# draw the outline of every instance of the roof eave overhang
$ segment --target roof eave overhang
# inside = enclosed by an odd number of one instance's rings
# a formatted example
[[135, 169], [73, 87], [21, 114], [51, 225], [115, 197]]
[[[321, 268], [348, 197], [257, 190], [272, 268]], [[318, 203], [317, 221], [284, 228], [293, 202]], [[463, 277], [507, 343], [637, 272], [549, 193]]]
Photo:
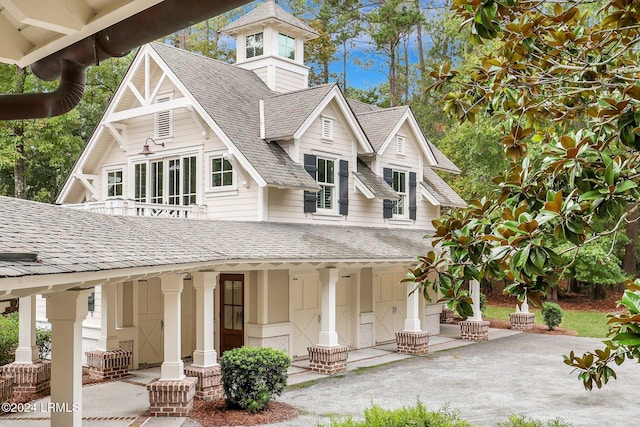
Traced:
[[[143, 267], [50, 274], [32, 275], [25, 275], [17, 277], [6, 277], [0, 278], [0, 300], [31, 295], [36, 293], [41, 294], [79, 287], [87, 288], [103, 284], [119, 283], [125, 281], [142, 280], [169, 274], [186, 274], [199, 271], [241, 271], [282, 268], [303, 270], [325, 268], [356, 268], [390, 266], [409, 266], [418, 263], [414, 255], [403, 257], [383, 257], [378, 255], [374, 258], [329, 258], [307, 259], [303, 258], [295, 259], [238, 259], [216, 260], [188, 263], [182, 263]], [[425, 240], [425, 246], [429, 244]]]

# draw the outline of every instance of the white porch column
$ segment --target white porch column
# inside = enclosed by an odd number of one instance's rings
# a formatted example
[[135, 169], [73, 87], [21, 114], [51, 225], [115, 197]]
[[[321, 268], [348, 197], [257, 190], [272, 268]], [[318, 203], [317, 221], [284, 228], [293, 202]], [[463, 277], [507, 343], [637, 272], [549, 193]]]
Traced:
[[193, 366], [202, 367], [208, 367], [217, 365], [217, 354], [214, 347], [214, 336], [215, 332], [214, 315], [214, 291], [217, 285], [219, 278], [219, 272], [198, 272], [192, 274], [193, 280], [193, 284], [196, 294], [196, 349], [193, 354]]
[[475, 280], [471, 280], [469, 284], [471, 293], [473, 313], [472, 317], [468, 318], [469, 321], [481, 321], [483, 320], [481, 308], [480, 303], [480, 285], [479, 281]]
[[483, 320], [480, 304], [480, 283], [476, 280], [471, 280], [469, 285], [471, 293], [472, 302], [473, 316], [464, 321], [460, 322], [461, 334], [463, 340], [484, 341], [488, 340], [489, 326], [490, 322]]
[[269, 270], [261, 270], [257, 272], [257, 296], [256, 300], [257, 316], [257, 324], [262, 325], [268, 324], [268, 311], [269, 303], [268, 299], [269, 275]]
[[101, 333], [95, 350], [102, 351], [111, 351], [119, 349], [119, 344], [116, 332], [116, 322], [117, 318], [116, 307], [116, 285], [101, 285]]
[[46, 314], [52, 328], [51, 395], [51, 401], [54, 405], [51, 414], [51, 427], [82, 427], [82, 322], [86, 317], [88, 311], [87, 298], [91, 290], [82, 291], [63, 291], [47, 295]]
[[30, 296], [19, 298], [19, 345], [15, 353], [15, 364], [31, 364], [39, 362], [39, 358], [38, 349], [36, 345], [36, 295]]
[[325, 269], [319, 269], [319, 276], [321, 283], [321, 330], [319, 334], [319, 345], [324, 346], [331, 347], [339, 345], [338, 339], [338, 335], [336, 331], [336, 284], [339, 278], [339, 270], [335, 268], [327, 268]]
[[415, 332], [421, 331], [421, 323], [419, 313], [419, 304], [421, 295], [420, 295], [419, 291], [414, 291], [416, 285], [412, 283], [407, 283], [406, 287], [407, 295], [407, 300], [406, 317], [404, 325], [404, 331]]
[[160, 381], [182, 381], [185, 377], [184, 372], [184, 365], [181, 358], [181, 293], [183, 289], [183, 279], [181, 275], [172, 274], [161, 278], [161, 289], [163, 294], [164, 308], [164, 316], [163, 320], [164, 324], [164, 360], [161, 366], [161, 376]]

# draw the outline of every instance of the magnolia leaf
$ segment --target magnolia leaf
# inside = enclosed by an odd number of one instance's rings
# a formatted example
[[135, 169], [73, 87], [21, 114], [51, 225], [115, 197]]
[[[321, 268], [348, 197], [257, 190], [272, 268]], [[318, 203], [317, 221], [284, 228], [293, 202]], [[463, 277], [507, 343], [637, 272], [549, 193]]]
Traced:
[[632, 292], [627, 290], [624, 293], [620, 303], [626, 307], [632, 315], [640, 314], [640, 292], [638, 291]]
[[640, 346], [640, 334], [628, 332], [624, 332], [618, 334], [612, 338], [612, 341], [617, 344], [629, 347], [635, 347]]

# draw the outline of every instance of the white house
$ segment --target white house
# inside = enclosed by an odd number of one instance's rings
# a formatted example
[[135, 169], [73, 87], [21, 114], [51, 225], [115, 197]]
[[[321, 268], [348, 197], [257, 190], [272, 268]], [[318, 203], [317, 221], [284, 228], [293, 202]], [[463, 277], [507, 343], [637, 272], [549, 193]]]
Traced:
[[[56, 201], [68, 209], [3, 199], [0, 215], [53, 216], [45, 225], [47, 238], [11, 233], [29, 225], [28, 217], [0, 233], [11, 241], [16, 252], [38, 254], [31, 260], [0, 259], [0, 292], [21, 298], [21, 307], [38, 307], [24, 322], [49, 321], [55, 326], [56, 313], [49, 313], [44, 302], [68, 289], [78, 293], [68, 303], [76, 308], [75, 325], [83, 319], [85, 293], [93, 292], [93, 313], [83, 322], [83, 335], [97, 339], [96, 349], [88, 353], [88, 363], [97, 375], [114, 376], [131, 367], [162, 363], [162, 378], [149, 388], [152, 414], [170, 406], [181, 414], [189, 409], [165, 400], [166, 384], [178, 384], [187, 396], [196, 386], [200, 399], [219, 394], [218, 353], [242, 345], [279, 347], [294, 358], [309, 358], [313, 369], [331, 374], [345, 369], [347, 351], [397, 340], [399, 351], [425, 352], [429, 334], [439, 334], [440, 304], [428, 303], [401, 281], [417, 256], [430, 248], [424, 237], [442, 206], [466, 206], [464, 202], [435, 171], [460, 172], [425, 136], [409, 107], [381, 108], [345, 98], [337, 85], [308, 86], [308, 70], [303, 61], [304, 42], [317, 36], [314, 30], [269, 0], [221, 31], [237, 38], [237, 61], [234, 66], [155, 42], [140, 49]], [[24, 293], [25, 277], [38, 276], [30, 292]], [[68, 338], [77, 353], [79, 332]], [[32, 348], [29, 334], [21, 340], [21, 347]], [[185, 376], [184, 357], [194, 361]]]

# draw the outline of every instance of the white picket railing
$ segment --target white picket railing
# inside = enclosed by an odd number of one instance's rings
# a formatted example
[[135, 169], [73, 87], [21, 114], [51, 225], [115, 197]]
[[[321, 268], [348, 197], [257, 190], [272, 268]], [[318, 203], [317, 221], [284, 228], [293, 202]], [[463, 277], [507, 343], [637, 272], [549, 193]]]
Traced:
[[131, 200], [115, 199], [101, 202], [89, 202], [78, 204], [66, 204], [61, 206], [68, 208], [87, 210], [93, 212], [111, 215], [140, 216], [181, 218], [196, 219], [203, 218], [206, 210], [206, 206], [200, 205], [190, 205], [186, 206], [144, 203]]

